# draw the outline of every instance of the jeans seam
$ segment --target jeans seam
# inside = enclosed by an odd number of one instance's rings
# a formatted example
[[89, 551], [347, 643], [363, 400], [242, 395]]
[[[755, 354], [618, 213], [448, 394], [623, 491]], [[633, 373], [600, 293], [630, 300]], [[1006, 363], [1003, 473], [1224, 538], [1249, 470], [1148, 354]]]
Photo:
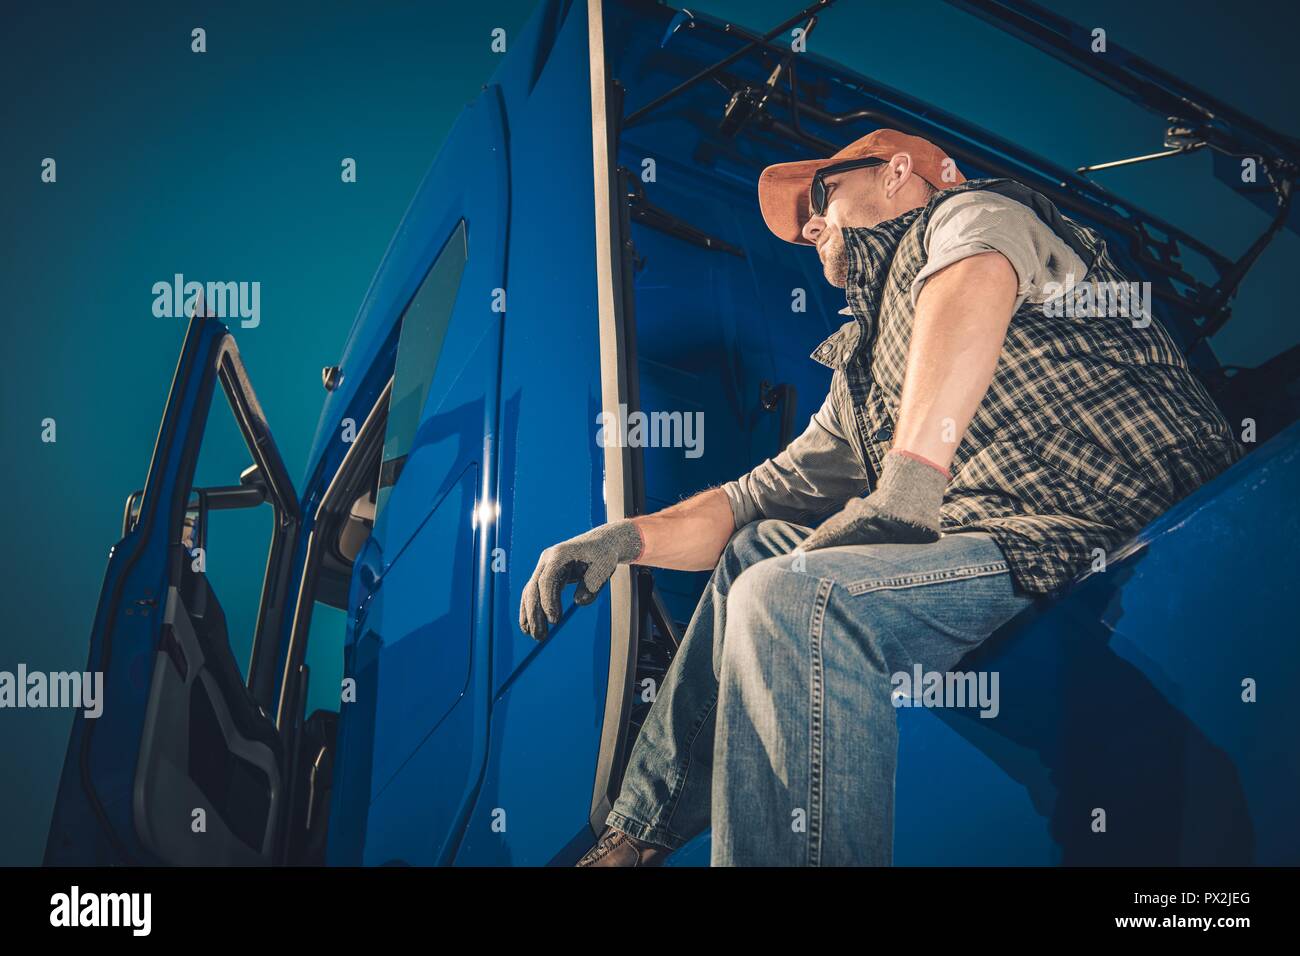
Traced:
[[1010, 570], [1007, 561], [997, 561], [981, 565], [950, 569], [914, 573], [890, 578], [868, 578], [842, 585], [846, 591], [855, 596], [877, 590], [900, 590], [1005, 573]]
[[704, 723], [715, 709], [719, 691], [715, 690], [708, 705], [697, 719], [689, 735], [685, 749], [686, 757], [673, 788], [664, 804], [665, 810], [660, 816], [664, 820], [663, 829], [677, 839], [682, 839], [672, 828], [670, 824], [675, 812], [692, 764], [694, 744]]
[[[715, 690], [708, 705], [697, 718], [689, 734], [685, 748], [686, 758], [678, 773], [672, 789], [661, 805], [657, 816], [663, 822], [658, 825], [650, 824], [634, 819], [623, 814], [618, 814], [622, 822], [633, 824], [643, 832], [628, 834], [641, 839], [650, 840], [649, 834], [662, 834], [676, 844], [675, 848], [685, 843], [686, 839], [676, 832], [670, 825], [690, 770], [693, 757], [693, 746], [704, 723], [715, 709], [718, 694]], [[629, 832], [628, 826], [615, 826], [625, 832]], [[615, 825], [607, 818], [607, 825]], [[617, 811], [611, 810], [611, 816]]]
[[810, 659], [809, 770], [807, 863], [811, 866], [820, 866], [821, 855], [823, 742], [824, 725], [823, 704], [825, 690], [822, 654], [822, 632], [826, 609], [834, 582], [820, 577], [810, 625]]

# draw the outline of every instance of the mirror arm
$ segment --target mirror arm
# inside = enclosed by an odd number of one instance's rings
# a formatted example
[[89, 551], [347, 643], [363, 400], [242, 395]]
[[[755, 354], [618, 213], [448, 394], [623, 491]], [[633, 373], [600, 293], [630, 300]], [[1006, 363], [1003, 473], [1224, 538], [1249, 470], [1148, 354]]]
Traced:
[[206, 498], [206, 505], [209, 510], [226, 510], [257, 507], [267, 501], [267, 488], [259, 483], [250, 485], [214, 486], [194, 490], [197, 494], [200, 490]]

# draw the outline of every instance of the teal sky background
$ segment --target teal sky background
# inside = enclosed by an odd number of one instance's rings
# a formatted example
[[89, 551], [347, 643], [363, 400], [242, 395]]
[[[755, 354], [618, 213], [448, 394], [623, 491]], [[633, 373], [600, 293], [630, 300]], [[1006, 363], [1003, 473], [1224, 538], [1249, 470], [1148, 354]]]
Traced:
[[[467, 3], [335, 2], [308, 3], [7, 4], [0, 28], [0, 130], [0, 209], [6, 242], [0, 262], [5, 338], [0, 367], [0, 438], [9, 492], [0, 519], [6, 573], [0, 576], [0, 670], [81, 670], [108, 549], [119, 535], [123, 500], [143, 479], [185, 323], [152, 315], [152, 283], [172, 278], [261, 281], [262, 325], [235, 335], [292, 476], [301, 478], [323, 395], [319, 369], [338, 360], [346, 332], [399, 219], [453, 121], [500, 62], [488, 45], [493, 27], [515, 36], [532, 12], [532, 0]], [[809, 49], [949, 110], [1070, 166], [1158, 150], [1164, 123], [937, 0], [892, 3], [841, 0], [812, 35]], [[1155, 61], [1284, 132], [1300, 135], [1293, 6], [1164, 1], [1062, 0], [1049, 6]], [[72, 713], [0, 710], [0, 863], [39, 863]], [[1097, 175], [1106, 184], [1234, 256], [1246, 248], [1268, 220], [1210, 177], [1208, 154]], [[1237, 317], [1214, 341], [1225, 362], [1253, 365], [1300, 340], [1290, 301], [1300, 238], [1285, 231], [1260, 261], [1237, 301]], [[690, 7], [763, 31], [797, 11], [798, 0], [710, 0]], [[190, 29], [206, 28], [208, 53], [190, 53]], [[357, 158], [358, 182], [340, 183], [341, 158]], [[44, 157], [58, 160], [58, 183], [39, 182]], [[57, 421], [57, 443], [41, 442], [41, 421]]]

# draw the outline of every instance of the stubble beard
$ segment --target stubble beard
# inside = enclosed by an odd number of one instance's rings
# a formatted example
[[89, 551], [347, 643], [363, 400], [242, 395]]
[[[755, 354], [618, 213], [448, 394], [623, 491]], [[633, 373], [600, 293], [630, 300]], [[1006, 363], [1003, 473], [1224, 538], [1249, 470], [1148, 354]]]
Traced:
[[841, 233], [837, 230], [832, 234], [828, 235], [822, 246], [817, 250], [821, 259], [826, 280], [833, 286], [839, 288], [845, 288], [847, 284], [847, 277], [849, 264], [846, 247]]

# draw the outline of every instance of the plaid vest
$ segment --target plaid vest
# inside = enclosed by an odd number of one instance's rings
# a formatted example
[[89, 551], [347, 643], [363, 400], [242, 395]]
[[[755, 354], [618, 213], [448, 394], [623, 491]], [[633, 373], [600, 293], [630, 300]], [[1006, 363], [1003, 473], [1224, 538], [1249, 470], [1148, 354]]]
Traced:
[[945, 533], [982, 530], [993, 536], [1005, 554], [1018, 588], [1033, 594], [1054, 592], [1132, 535], [1173, 504], [1239, 458], [1243, 453], [1222, 415], [1156, 317], [1100, 316], [1087, 297], [1096, 290], [1130, 283], [1113, 262], [1100, 235], [1062, 215], [1047, 198], [1011, 180], [972, 180], [937, 193], [927, 204], [872, 228], [844, 228], [849, 265], [846, 297], [854, 317], [814, 350], [811, 357], [833, 369], [832, 398], [838, 420], [867, 474], [880, 474], [882, 456], [889, 450], [898, 410], [914, 313], [909, 290], [926, 261], [925, 233], [937, 205], [960, 192], [985, 188], [1026, 204], [1078, 253], [1089, 272], [1065, 295], [1048, 303], [1024, 303], [1012, 317], [992, 382], [956, 450], [940, 519]]

